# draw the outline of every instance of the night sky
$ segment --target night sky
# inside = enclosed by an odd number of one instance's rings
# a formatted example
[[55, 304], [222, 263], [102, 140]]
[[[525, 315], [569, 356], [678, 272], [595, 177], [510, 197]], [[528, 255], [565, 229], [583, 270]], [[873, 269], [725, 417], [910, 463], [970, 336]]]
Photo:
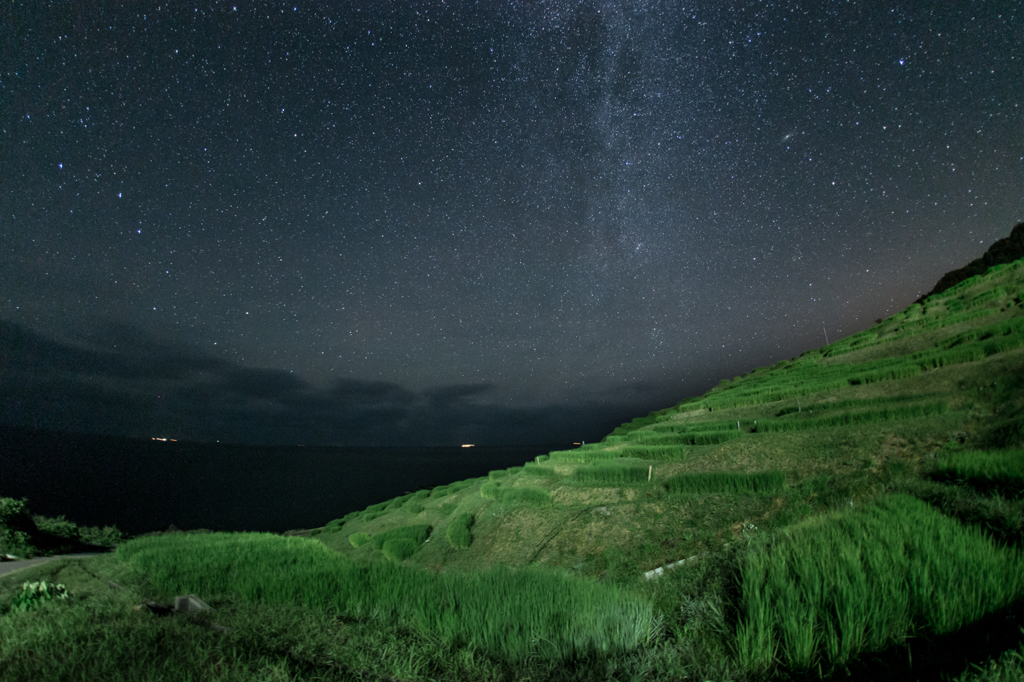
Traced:
[[603, 1], [117, 3], [16, 1], [0, 7], [0, 423], [81, 432], [272, 444], [526, 444], [598, 439], [619, 423], [702, 392], [720, 380], [850, 335], [905, 307], [1024, 219], [1024, 6], [1019, 2], [651, 2]]

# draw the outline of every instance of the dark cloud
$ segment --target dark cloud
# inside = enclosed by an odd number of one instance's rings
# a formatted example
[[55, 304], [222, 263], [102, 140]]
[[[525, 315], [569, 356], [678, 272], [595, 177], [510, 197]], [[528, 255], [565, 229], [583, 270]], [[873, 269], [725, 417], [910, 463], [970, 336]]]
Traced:
[[205, 355], [185, 345], [144, 337], [122, 326], [74, 340], [54, 340], [18, 324], [0, 320], [0, 424], [80, 432], [261, 444], [388, 445], [527, 442], [546, 443], [598, 437], [613, 427], [624, 406], [613, 399], [569, 406], [543, 405], [511, 407], [487, 400], [495, 387], [487, 383], [440, 385], [416, 392], [395, 383], [344, 378], [323, 389], [285, 370], [247, 367]]

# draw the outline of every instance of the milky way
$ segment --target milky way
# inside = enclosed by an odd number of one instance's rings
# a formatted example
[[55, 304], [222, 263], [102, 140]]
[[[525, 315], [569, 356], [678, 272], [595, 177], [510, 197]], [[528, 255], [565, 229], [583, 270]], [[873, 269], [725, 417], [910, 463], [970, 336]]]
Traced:
[[899, 3], [403, 2], [125, 4], [15, 2], [5, 7], [0, 98], [0, 334], [7, 362], [0, 366], [0, 422], [81, 431], [273, 443], [526, 443], [597, 438], [624, 420], [702, 392], [718, 381], [865, 328], [911, 303], [946, 272], [978, 256], [1024, 216], [1024, 11], [1017, 2]]

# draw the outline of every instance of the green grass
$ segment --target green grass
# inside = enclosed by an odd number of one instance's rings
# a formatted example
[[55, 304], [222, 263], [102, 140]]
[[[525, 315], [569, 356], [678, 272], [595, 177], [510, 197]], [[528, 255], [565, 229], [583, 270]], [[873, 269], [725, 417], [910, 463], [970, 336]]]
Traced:
[[939, 634], [950, 632], [1014, 601], [1024, 593], [1024, 557], [1019, 550], [999, 548], [982, 532], [959, 524], [917, 499], [895, 494], [857, 511], [834, 513], [805, 523], [751, 548], [740, 565], [740, 618], [736, 634], [736, 655], [745, 668], [766, 671], [778, 660], [794, 670], [839, 666], [860, 652], [878, 650], [922, 629]]

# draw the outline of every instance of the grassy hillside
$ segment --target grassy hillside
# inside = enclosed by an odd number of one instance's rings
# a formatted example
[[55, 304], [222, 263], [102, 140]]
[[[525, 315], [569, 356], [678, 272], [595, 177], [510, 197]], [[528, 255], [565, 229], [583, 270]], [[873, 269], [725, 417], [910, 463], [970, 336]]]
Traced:
[[[32, 603], [0, 616], [0, 669], [15, 679], [97, 679], [164, 679], [168, 656], [185, 661], [200, 679], [743, 679], [857, 677], [904, 679], [1024, 679], [1021, 597], [1024, 593], [1024, 375], [1024, 260], [990, 268], [850, 338], [723, 382], [709, 392], [624, 424], [599, 442], [543, 456], [522, 466], [388, 500], [292, 538], [251, 534], [179, 534], [138, 539], [121, 545], [115, 554], [81, 563], [55, 562], [0, 581], [0, 605]], [[159, 618], [137, 605], [194, 591], [216, 608], [213, 616]], [[24, 598], [26, 576], [65, 583], [68, 599]], [[197, 627], [212, 618], [232, 631]]]

